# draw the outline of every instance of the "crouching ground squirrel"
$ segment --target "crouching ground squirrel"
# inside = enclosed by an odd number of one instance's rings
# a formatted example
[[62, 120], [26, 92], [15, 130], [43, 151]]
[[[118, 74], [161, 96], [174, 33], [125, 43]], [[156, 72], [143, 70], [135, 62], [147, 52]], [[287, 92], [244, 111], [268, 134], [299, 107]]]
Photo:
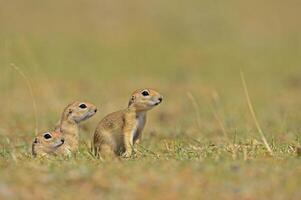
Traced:
[[161, 94], [154, 90], [150, 89], [142, 89], [134, 92], [131, 97], [127, 108], [123, 110], [112, 113], [105, 117], [98, 125], [94, 134], [93, 145], [95, 156], [101, 156], [104, 158], [111, 158], [117, 155], [122, 155], [125, 157], [130, 157], [132, 153], [134, 144], [139, 142], [141, 140], [142, 134], [146, 121], [146, 112], [158, 105], [162, 102], [163, 98]]
[[32, 144], [32, 152], [33, 156], [45, 156], [51, 154], [59, 154], [64, 153], [62, 148], [59, 148], [64, 144], [65, 140], [60, 132], [56, 131], [50, 131], [52, 132], [39, 133]]
[[[33, 155], [38, 155], [40, 151], [44, 154], [60, 154], [69, 155], [74, 152], [78, 151], [79, 141], [79, 123], [88, 119], [94, 115], [97, 111], [96, 106], [92, 104], [87, 102], [83, 102], [75, 101], [67, 106], [64, 110], [61, 117], [59, 124], [54, 131], [49, 131], [47, 136], [42, 134], [38, 135], [33, 143]], [[54, 145], [56, 144], [51, 144], [56, 140], [50, 139], [45, 138], [50, 136], [54, 136], [59, 135], [64, 140], [64, 144], [60, 145], [56, 148], [48, 148], [48, 146]], [[48, 149], [34, 152], [34, 149]], [[39, 143], [39, 141], [44, 141], [46, 142]], [[53, 149], [50, 152], [49, 149]]]

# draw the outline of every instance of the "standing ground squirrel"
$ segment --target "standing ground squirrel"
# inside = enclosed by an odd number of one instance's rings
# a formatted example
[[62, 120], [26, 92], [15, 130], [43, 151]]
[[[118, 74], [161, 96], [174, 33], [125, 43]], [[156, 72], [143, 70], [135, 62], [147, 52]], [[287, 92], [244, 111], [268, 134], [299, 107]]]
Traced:
[[130, 157], [132, 153], [133, 147], [135, 143], [139, 143], [140, 140], [141, 142], [142, 132], [146, 122], [146, 112], [161, 103], [163, 99], [162, 95], [156, 91], [151, 89], [143, 89], [135, 91], [132, 95], [127, 108], [123, 110], [112, 113], [105, 117], [98, 125], [96, 129], [94, 134], [94, 138], [93, 142], [94, 152], [96, 156], [100, 156], [99, 153], [105, 157], [114, 157], [117, 155], [122, 155], [126, 157]]
[[[59, 137], [59, 134], [64, 140], [64, 144], [60, 145], [56, 148], [47, 148], [51, 146], [54, 140], [47, 139], [48, 135], [44, 137], [46, 135], [40, 134], [38, 135], [33, 143], [33, 152], [32, 150], [33, 155], [38, 155], [41, 151], [41, 154], [59, 154], [70, 155], [78, 150], [79, 142], [79, 123], [88, 119], [94, 115], [97, 111], [96, 106], [92, 104], [87, 102], [83, 102], [75, 101], [66, 107], [63, 112], [58, 126], [56, 126], [55, 131], [51, 131], [47, 132], [50, 136], [54, 136]], [[46, 141], [41, 143], [36, 143], [36, 141]], [[34, 151], [34, 149], [42, 149], [38, 151]]]

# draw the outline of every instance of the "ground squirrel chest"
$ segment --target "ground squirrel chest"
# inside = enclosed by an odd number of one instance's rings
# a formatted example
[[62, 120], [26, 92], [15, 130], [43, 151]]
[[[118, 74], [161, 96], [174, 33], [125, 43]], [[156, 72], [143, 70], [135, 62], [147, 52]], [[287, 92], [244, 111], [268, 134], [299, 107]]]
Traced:
[[133, 131], [133, 139], [134, 141], [138, 139], [140, 131], [141, 130], [144, 128], [146, 121], [146, 113], [142, 113], [144, 114], [141, 114], [135, 117], [135, 121], [134, 121], [135, 123]]

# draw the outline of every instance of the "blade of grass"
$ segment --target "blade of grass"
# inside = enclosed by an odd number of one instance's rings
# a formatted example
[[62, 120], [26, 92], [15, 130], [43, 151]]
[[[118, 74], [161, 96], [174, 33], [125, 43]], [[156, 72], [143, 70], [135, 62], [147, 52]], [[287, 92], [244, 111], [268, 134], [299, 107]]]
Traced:
[[[159, 159], [160, 157], [160, 155], [153, 151], [149, 149], [148, 149], [142, 145], [141, 144], [137, 144], [137, 146], [143, 149], [144, 151], [149, 153], [155, 156]], [[139, 152], [144, 153], [142, 151]]]
[[258, 132], [259, 132], [262, 140], [270, 154], [271, 155], [273, 155], [273, 152], [267, 141], [263, 131], [256, 116], [251, 100], [249, 94], [246, 82], [244, 75], [244, 74], [242, 71], [240, 72], [242, 84], [244, 89], [245, 95], [247, 101], [248, 107], [253, 119]]
[[212, 93], [211, 110], [211, 111], [220, 128], [223, 133], [225, 139], [229, 144], [231, 151], [233, 160], [236, 160], [237, 158], [237, 148], [235, 146], [235, 142], [231, 142], [231, 140], [229, 138], [224, 121], [220, 115], [218, 111], [217, 107], [220, 103], [217, 97], [216, 99]]
[[[219, 103], [218, 98], [214, 97], [213, 92], [212, 94], [211, 101], [211, 105], [210, 107], [214, 117], [218, 124], [226, 140], [229, 142], [229, 139], [224, 122], [221, 117], [218, 111], [217, 106]], [[217, 94], [217, 93], [216, 91], [215, 94]], [[215, 95], [217, 96], [219, 95]]]
[[11, 63], [10, 66], [24, 79], [28, 89], [29, 90], [32, 102], [32, 105], [34, 113], [35, 125], [35, 135], [39, 134], [38, 133], [38, 114], [36, 101], [34, 95], [32, 84], [30, 80], [25, 74], [22, 70], [13, 63]]
[[190, 99], [192, 103], [196, 114], [196, 118], [197, 124], [200, 130], [202, 130], [201, 119], [200, 121], [201, 117], [200, 119], [199, 107], [193, 95], [189, 92], [187, 92], [187, 95], [189, 99]]

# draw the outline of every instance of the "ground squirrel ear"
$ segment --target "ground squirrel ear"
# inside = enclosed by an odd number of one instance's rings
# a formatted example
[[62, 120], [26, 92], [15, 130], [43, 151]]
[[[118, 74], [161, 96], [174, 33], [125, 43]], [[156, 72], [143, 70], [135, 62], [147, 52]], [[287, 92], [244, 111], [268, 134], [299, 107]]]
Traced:
[[73, 110], [74, 109], [70, 108], [68, 110], [64, 112], [65, 117], [67, 118], [72, 114]]
[[32, 144], [32, 153], [33, 157], [36, 157], [37, 155], [35, 151], [35, 144], [39, 143], [38, 142], [38, 140], [36, 137], [34, 141]]
[[132, 96], [129, 102], [128, 106], [130, 106], [134, 103], [135, 99], [135, 96]]
[[70, 107], [67, 114], [68, 117], [70, 114], [72, 114], [73, 111]]

